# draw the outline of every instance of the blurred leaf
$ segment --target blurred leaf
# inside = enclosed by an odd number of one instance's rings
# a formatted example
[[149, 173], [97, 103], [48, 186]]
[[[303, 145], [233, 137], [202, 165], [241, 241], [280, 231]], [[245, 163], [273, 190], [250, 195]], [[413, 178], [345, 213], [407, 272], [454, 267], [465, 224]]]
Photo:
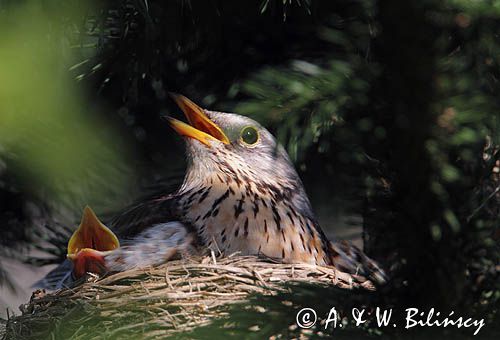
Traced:
[[71, 209], [80, 210], [82, 205], [109, 202], [109, 192], [117, 193], [127, 188], [127, 146], [98, 114], [99, 108], [95, 105], [85, 102], [85, 97], [66, 71], [73, 60], [60, 18], [68, 17], [68, 13], [55, 11], [50, 14], [34, 2], [27, 2], [25, 6], [0, 14], [0, 29], [3, 33], [0, 38], [0, 155], [24, 183], [30, 183], [26, 190], [39, 193], [45, 192]]

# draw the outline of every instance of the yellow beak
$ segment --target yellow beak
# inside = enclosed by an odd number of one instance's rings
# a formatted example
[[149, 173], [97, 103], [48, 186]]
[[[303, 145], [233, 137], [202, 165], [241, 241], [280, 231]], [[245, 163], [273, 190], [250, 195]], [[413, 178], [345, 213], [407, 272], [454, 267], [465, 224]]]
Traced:
[[168, 117], [169, 123], [176, 132], [183, 136], [195, 139], [208, 146], [210, 146], [210, 142], [216, 140], [229, 145], [229, 140], [220, 127], [210, 120], [202, 108], [201, 108], [187, 98], [181, 95], [171, 94], [172, 97], [185, 115], [189, 123], [187, 124], [174, 118]]
[[68, 243], [67, 257], [70, 259], [75, 259], [80, 251], [90, 249], [100, 251], [109, 251], [118, 248], [120, 244], [117, 237], [111, 230], [101, 223], [91, 208], [89, 206], [85, 207], [80, 225], [71, 237]]

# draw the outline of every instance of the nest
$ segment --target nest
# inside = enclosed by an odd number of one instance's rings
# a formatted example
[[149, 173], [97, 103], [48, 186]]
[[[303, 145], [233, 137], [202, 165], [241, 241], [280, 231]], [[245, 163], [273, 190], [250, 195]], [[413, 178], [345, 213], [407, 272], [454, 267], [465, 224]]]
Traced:
[[80, 339], [101, 338], [105, 333], [107, 339], [134, 334], [143, 338], [153, 338], [169, 336], [179, 332], [184, 332], [209, 323], [216, 318], [227, 317], [227, 306], [247, 301], [251, 294], [273, 295], [291, 288], [290, 283], [299, 283], [303, 282], [326, 286], [332, 285], [349, 289], [358, 288], [373, 289], [371, 282], [335, 269], [306, 264], [283, 264], [252, 256], [232, 256], [224, 258], [216, 258], [212, 256], [194, 258], [171, 261], [164, 265], [146, 270], [133, 270], [114, 274], [101, 278], [90, 275], [83, 284], [51, 293], [40, 291], [34, 293], [29, 303], [20, 307], [22, 314], [9, 319], [5, 330], [7, 339], [30, 338], [63, 338]]

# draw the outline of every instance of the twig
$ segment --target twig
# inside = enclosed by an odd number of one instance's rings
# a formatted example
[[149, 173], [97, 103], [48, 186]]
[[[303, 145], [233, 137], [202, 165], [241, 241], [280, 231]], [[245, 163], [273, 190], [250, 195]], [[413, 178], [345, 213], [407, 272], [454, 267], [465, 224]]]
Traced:
[[475, 209], [467, 218], [467, 223], [469, 223], [472, 218], [485, 206], [487, 202], [497, 194], [500, 190], [500, 185], [496, 187], [496, 188], [480, 205], [480, 206]]

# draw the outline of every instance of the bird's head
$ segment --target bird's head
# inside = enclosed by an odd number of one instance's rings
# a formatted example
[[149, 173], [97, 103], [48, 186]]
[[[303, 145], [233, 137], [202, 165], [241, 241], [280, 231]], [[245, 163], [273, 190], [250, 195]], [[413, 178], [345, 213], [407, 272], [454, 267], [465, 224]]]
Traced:
[[172, 118], [168, 118], [171, 125], [180, 135], [186, 137], [188, 160], [188, 170], [184, 185], [192, 188], [201, 187], [208, 185], [207, 181], [213, 181], [215, 177], [228, 184], [235, 183], [234, 189], [239, 188], [244, 190], [251, 185], [258, 191], [264, 191], [268, 190], [279, 198], [286, 199], [299, 211], [303, 210], [310, 215], [310, 205], [300, 180], [285, 150], [276, 140], [270, 132], [254, 120], [242, 115], [204, 110], [185, 97], [178, 95], [172, 96], [184, 113], [189, 124]]

